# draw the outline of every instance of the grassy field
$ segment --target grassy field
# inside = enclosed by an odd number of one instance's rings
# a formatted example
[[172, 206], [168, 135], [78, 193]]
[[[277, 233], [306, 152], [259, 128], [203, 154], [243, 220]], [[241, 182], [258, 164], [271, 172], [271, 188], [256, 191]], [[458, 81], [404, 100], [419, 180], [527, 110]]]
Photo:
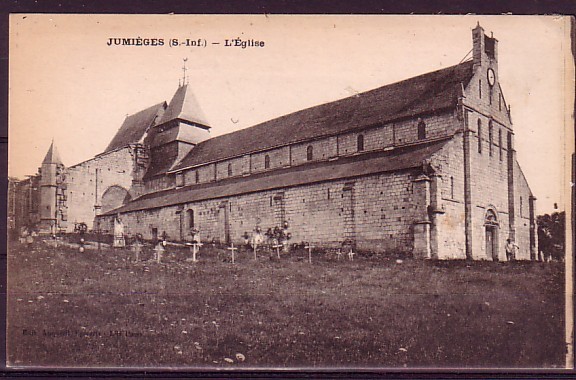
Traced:
[[235, 265], [225, 260], [230, 251], [204, 247], [198, 263], [186, 262], [187, 252], [171, 249], [161, 265], [151, 261], [151, 252], [146, 252], [136, 264], [130, 251], [105, 249], [101, 253], [91, 250], [81, 253], [70, 247], [51, 248], [40, 242], [31, 248], [14, 244], [9, 251], [8, 272], [9, 277], [7, 350], [9, 366], [125, 367], [144, 366], [213, 368], [300, 367], [562, 367], [564, 359], [564, 272], [562, 263], [431, 261], [404, 260], [376, 255], [357, 255], [353, 261], [338, 260], [332, 255], [315, 253], [312, 265], [308, 263], [304, 252], [293, 252], [275, 261], [263, 254], [255, 261], [251, 253], [239, 252]]

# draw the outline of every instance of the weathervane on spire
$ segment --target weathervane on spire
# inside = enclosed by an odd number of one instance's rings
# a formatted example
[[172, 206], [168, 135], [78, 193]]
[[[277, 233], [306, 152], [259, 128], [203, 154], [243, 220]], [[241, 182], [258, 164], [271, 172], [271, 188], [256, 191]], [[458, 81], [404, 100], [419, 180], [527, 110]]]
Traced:
[[187, 58], [184, 58], [183, 61], [183, 66], [182, 68], [183, 72], [182, 85], [183, 85], [187, 84], [187, 80], [186, 73], [187, 69], [186, 66]]

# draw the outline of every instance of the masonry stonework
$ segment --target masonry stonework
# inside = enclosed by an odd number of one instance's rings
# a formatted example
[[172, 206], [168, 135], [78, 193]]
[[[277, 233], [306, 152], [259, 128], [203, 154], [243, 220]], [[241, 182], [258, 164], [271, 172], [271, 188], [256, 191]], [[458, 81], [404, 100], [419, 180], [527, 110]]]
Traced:
[[65, 184], [57, 183], [49, 170], [43, 173], [45, 218], [55, 212], [48, 202], [67, 191], [68, 231], [78, 222], [86, 222], [91, 229], [98, 228], [93, 222], [96, 214], [102, 230], [112, 232], [114, 217], [121, 217], [128, 235], [142, 234], [145, 239], [154, 239], [165, 233], [172, 242], [190, 241], [192, 229], [199, 229], [203, 241], [239, 244], [258, 227], [265, 230], [287, 224], [294, 243], [308, 241], [318, 247], [338, 247], [351, 240], [357, 250], [387, 253], [405, 253], [418, 258], [504, 260], [506, 239], [513, 239], [519, 246], [518, 259], [534, 259], [536, 250], [535, 225], [536, 199], [532, 193], [516, 159], [512, 118], [499, 82], [497, 40], [484, 34], [479, 24], [472, 32], [473, 58], [457, 65], [287, 115], [233, 133], [210, 137], [210, 127], [187, 84], [180, 85], [170, 103], [161, 103], [128, 117], [111, 144], [114, 148], [90, 160], [68, 168]]

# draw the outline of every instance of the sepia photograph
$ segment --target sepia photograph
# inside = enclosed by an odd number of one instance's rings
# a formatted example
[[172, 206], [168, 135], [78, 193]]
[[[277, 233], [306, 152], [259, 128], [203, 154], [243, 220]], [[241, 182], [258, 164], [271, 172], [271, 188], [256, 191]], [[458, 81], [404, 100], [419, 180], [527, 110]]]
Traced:
[[11, 14], [9, 29], [9, 122], [6, 364], [9, 369], [181, 369], [185, 370], [462, 369], [573, 369], [572, 247], [565, 220], [570, 221], [570, 164], [573, 153], [574, 66], [571, 18], [562, 16], [444, 16]]

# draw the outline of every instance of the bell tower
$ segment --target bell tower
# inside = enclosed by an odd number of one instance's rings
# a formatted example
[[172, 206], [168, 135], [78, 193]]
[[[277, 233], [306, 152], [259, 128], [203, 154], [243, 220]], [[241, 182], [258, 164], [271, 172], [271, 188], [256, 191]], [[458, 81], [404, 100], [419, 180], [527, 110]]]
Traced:
[[473, 63], [474, 69], [481, 66], [485, 68], [491, 67], [497, 74], [498, 50], [498, 40], [492, 36], [489, 37], [485, 35], [484, 30], [479, 24], [472, 30], [473, 44]]
[[184, 76], [167, 108], [159, 121], [149, 133], [149, 143], [151, 155], [151, 165], [146, 177], [149, 177], [163, 173], [179, 162], [199, 143], [210, 138], [210, 126], [201, 109], [187, 82], [185, 60], [184, 61]]

